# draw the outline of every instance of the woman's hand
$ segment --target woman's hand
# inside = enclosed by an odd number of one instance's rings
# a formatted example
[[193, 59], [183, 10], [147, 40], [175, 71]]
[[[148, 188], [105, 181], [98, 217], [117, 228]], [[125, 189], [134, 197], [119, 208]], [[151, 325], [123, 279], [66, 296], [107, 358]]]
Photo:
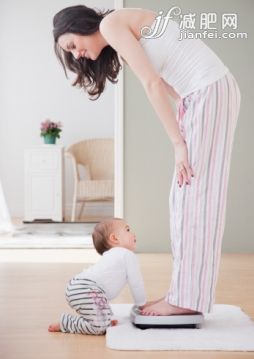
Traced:
[[189, 164], [188, 159], [188, 151], [187, 146], [185, 141], [184, 140], [174, 145], [175, 155], [175, 163], [178, 182], [178, 183], [180, 187], [184, 184], [182, 183], [190, 184], [191, 177], [194, 177], [194, 174]]

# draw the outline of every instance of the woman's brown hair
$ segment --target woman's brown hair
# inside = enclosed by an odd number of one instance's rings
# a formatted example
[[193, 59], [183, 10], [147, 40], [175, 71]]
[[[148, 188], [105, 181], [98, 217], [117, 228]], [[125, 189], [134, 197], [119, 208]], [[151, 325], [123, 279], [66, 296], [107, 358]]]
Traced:
[[66, 33], [70, 33], [82, 35], [90, 35], [98, 31], [101, 20], [108, 14], [115, 10], [97, 11], [84, 5], [73, 6], [68, 7], [60, 11], [54, 16], [53, 21], [54, 48], [56, 55], [63, 67], [66, 76], [68, 79], [66, 68], [72, 72], [76, 73], [77, 77], [72, 85], [75, 86], [77, 85], [87, 91], [90, 96], [94, 96], [99, 95], [95, 98], [90, 98], [90, 100], [97, 100], [105, 89], [106, 78], [113, 83], [118, 83], [117, 76], [122, 67], [121, 65], [116, 51], [109, 45], [103, 48], [98, 58], [94, 60], [84, 58], [76, 59], [74, 57], [70, 52], [65, 51], [59, 46], [58, 41], [60, 36]]

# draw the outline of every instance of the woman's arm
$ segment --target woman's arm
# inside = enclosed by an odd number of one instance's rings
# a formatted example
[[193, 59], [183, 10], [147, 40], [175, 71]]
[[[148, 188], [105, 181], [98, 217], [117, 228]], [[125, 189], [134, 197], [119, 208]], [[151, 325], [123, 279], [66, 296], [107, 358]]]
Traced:
[[154, 68], [142, 47], [126, 23], [126, 19], [121, 12], [112, 12], [103, 19], [100, 24], [100, 31], [102, 35], [111, 46], [123, 57], [140, 81], [144, 88], [149, 99], [159, 118], [163, 124], [172, 143], [177, 144], [183, 142], [183, 140], [176, 120], [175, 115], [170, 103], [166, 88], [160, 76]]
[[176, 116], [170, 103], [168, 94], [164, 84], [162, 80], [158, 79], [158, 80], [153, 82], [150, 86], [145, 89], [147, 96], [155, 111], [162, 123], [173, 145], [175, 146], [184, 142], [184, 140], [180, 132], [180, 130], [176, 120]]

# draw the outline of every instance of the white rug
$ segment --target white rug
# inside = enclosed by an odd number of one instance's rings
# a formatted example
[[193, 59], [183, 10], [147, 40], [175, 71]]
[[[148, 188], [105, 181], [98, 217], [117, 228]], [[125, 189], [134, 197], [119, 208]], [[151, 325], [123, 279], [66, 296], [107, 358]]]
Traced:
[[42, 249], [76, 248], [93, 248], [93, 244], [91, 235], [66, 235], [68, 234], [63, 235], [51, 234], [45, 235], [31, 234], [29, 235], [24, 235], [19, 237], [15, 237], [1, 238], [0, 241], [0, 249], [37, 249], [44, 248]]
[[112, 309], [119, 322], [117, 326], [108, 328], [106, 336], [106, 347], [118, 350], [154, 350], [158, 351], [165, 350], [175, 350], [179, 351], [190, 350], [213, 351], [254, 351], [254, 321], [249, 318], [239, 307], [232, 305], [224, 305], [220, 304], [214, 305], [213, 312], [205, 315], [205, 321], [201, 329], [146, 329], [144, 330], [136, 328], [130, 321], [129, 316], [132, 304], [112, 304]]
[[17, 226], [14, 229], [10, 234], [1, 236], [0, 241], [0, 249], [9, 249], [11, 248], [22, 249], [57, 248], [93, 248], [92, 234], [91, 236], [95, 223], [30, 223]]

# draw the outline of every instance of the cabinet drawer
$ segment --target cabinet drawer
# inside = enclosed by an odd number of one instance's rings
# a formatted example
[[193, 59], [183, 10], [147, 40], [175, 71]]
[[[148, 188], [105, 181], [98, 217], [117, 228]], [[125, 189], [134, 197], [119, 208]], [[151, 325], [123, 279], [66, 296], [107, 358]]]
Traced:
[[63, 147], [54, 145], [46, 145], [26, 148], [24, 153], [25, 165], [25, 213], [24, 217], [26, 221], [33, 221], [37, 219], [51, 219], [59, 222], [63, 220], [63, 151]]
[[57, 169], [60, 163], [61, 157], [61, 153], [56, 153], [55, 151], [45, 150], [43, 151], [34, 151], [29, 153], [29, 166], [31, 170], [53, 170]]

